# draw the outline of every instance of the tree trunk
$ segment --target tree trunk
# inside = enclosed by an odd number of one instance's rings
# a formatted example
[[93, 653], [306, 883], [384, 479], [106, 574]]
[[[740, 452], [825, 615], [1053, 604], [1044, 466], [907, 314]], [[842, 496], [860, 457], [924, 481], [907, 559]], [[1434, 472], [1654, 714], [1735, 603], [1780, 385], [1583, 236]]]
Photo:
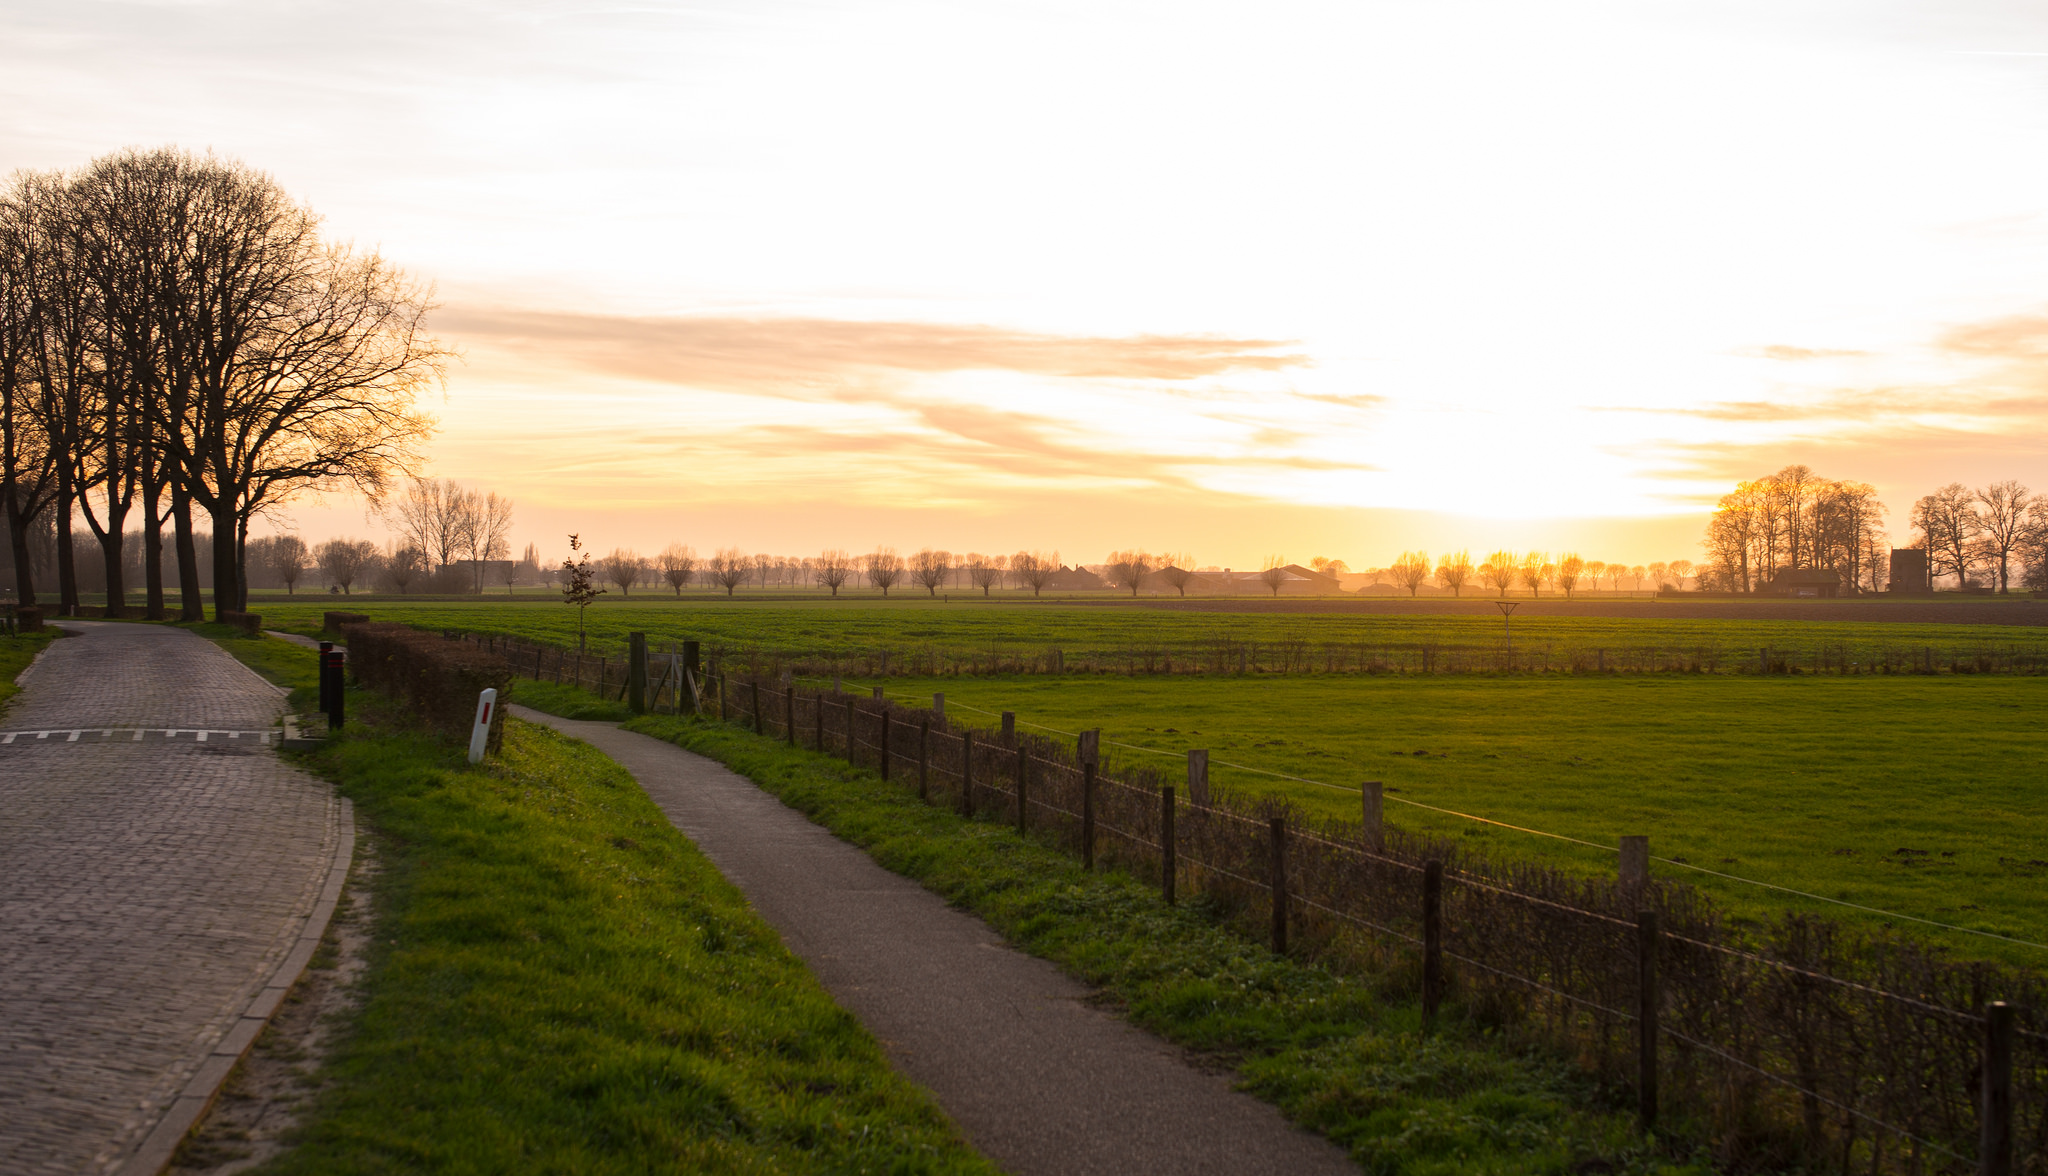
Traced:
[[225, 612], [239, 611], [239, 593], [235, 555], [236, 512], [231, 508], [217, 508], [209, 511], [213, 541], [212, 548], [214, 621], [223, 621]]
[[111, 511], [107, 529], [99, 538], [106, 575], [105, 614], [110, 617], [121, 616], [125, 608], [124, 568], [122, 559], [124, 538], [121, 526], [125, 520]]
[[179, 587], [181, 598], [179, 621], [188, 623], [203, 620], [202, 598], [189, 492], [173, 484], [173, 503], [174, 539], [179, 569]]
[[27, 531], [33, 522], [32, 518], [22, 516], [18, 499], [13, 487], [9, 486], [6, 491], [5, 511], [12, 555], [14, 560], [17, 601], [20, 606], [33, 606], [36, 602]]
[[162, 517], [158, 509], [161, 499], [161, 487], [151, 481], [145, 482], [143, 499], [144, 533], [144, 564], [145, 614], [147, 620], [164, 620], [166, 611], [163, 578], [163, 552]]
[[74, 559], [72, 528], [74, 492], [68, 472], [60, 472], [58, 497], [54, 507], [57, 511], [57, 555], [60, 599], [60, 616], [77, 616], [79, 600]]

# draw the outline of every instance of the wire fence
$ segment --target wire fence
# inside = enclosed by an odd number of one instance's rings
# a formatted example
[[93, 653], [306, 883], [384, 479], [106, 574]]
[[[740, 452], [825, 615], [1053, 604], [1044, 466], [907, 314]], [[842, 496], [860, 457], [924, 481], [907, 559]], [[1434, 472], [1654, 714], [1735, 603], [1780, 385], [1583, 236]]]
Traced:
[[[1370, 972], [1420, 990], [1426, 1014], [1443, 1000], [1567, 1053], [1607, 1083], [1635, 1090], [1645, 1121], [1685, 1119], [1726, 1167], [1871, 1172], [2000, 1172], [2048, 1176], [2048, 984], [2035, 970], [1960, 960], [1900, 932], [1856, 930], [1803, 913], [1738, 928], [1697, 888], [1663, 878], [1591, 879], [1533, 863], [1492, 859], [1448, 839], [1306, 813], [1283, 800], [1209, 785], [1190, 797], [1178, 777], [1083, 732], [1037, 735], [1005, 713], [997, 725], [969, 725], [944, 712], [779, 676], [731, 672], [714, 661], [699, 674], [680, 650], [649, 652], [642, 704], [651, 710], [703, 714], [873, 769], [928, 800], [1065, 847], [1086, 862], [1157, 879], [1168, 894], [1203, 894], [1227, 918], [1266, 929], [1275, 947]], [[519, 673], [626, 698], [631, 688], [619, 661], [497, 639], [475, 639], [499, 649]]]

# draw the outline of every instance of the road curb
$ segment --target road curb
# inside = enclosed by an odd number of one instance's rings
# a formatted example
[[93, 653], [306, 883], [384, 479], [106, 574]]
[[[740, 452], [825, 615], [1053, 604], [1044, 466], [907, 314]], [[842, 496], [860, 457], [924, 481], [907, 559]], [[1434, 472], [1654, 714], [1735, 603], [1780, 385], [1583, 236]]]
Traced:
[[284, 998], [301, 977], [325, 935], [347, 879], [353, 856], [355, 833], [351, 800], [339, 797], [338, 839], [319, 896], [292, 948], [274, 970], [265, 986], [250, 1002], [209, 1053], [139, 1146], [117, 1170], [118, 1176], [158, 1176], [168, 1168], [178, 1146], [209, 1109], [224, 1082], [283, 1003]]

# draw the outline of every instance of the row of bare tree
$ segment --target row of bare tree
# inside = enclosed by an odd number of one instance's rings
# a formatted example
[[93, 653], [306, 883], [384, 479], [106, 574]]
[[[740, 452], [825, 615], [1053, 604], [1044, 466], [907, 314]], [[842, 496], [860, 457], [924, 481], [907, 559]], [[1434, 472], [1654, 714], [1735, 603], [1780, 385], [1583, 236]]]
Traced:
[[1832, 571], [1853, 590], [1880, 589], [1886, 568], [1887, 541], [1881, 524], [1886, 511], [1870, 484], [1821, 478], [1805, 465], [1792, 465], [1765, 477], [1739, 483], [1734, 491], [1720, 499], [1702, 544], [1707, 556], [1702, 585], [1723, 591], [1749, 593], [1761, 590], [1783, 571]]
[[1960, 587], [1968, 588], [1981, 568], [2000, 593], [2009, 592], [2015, 564], [2023, 569], [2023, 586], [2048, 591], [2048, 495], [2036, 495], [2018, 481], [2004, 480], [1976, 490], [1954, 482], [1916, 501], [1911, 514], [1916, 546], [1927, 551], [1930, 577], [1953, 576]]
[[1426, 551], [1405, 551], [1386, 569], [1374, 569], [1375, 583], [1382, 574], [1414, 596], [1433, 580], [1438, 587], [1460, 597], [1465, 586], [1488, 586], [1504, 597], [1518, 586], [1539, 597], [1546, 591], [1561, 592], [1568, 597], [1581, 590], [1598, 590], [1603, 579], [1612, 591], [1619, 590], [1625, 579], [1639, 592], [1646, 582], [1659, 589], [1668, 584], [1682, 589], [1693, 573], [1693, 565], [1687, 559], [1638, 565], [1585, 559], [1575, 552], [1553, 558], [1548, 552], [1496, 550], [1476, 564], [1468, 551], [1460, 550], [1433, 562]]
[[58, 599], [67, 612], [78, 605], [73, 522], [82, 518], [102, 552], [108, 606], [128, 604], [123, 548], [132, 527], [144, 543], [143, 586], [149, 616], [165, 615], [164, 531], [170, 525], [183, 616], [199, 616], [196, 528], [202, 519], [211, 530], [216, 610], [243, 608], [249, 522], [312, 488], [349, 484], [377, 501], [394, 472], [411, 466], [433, 422], [414, 407], [418, 392], [439, 377], [446, 352], [422, 329], [430, 295], [377, 256], [321, 239], [318, 217], [264, 175], [237, 163], [163, 149], [116, 152], [75, 171], [19, 173], [0, 196], [0, 500], [7, 518], [18, 603], [38, 603], [28, 537], [47, 511], [56, 519]]
[[829, 589], [835, 597], [843, 587], [862, 579], [885, 595], [900, 583], [924, 587], [930, 595], [962, 580], [986, 593], [1009, 580], [1041, 592], [1063, 568], [1056, 553], [1021, 551], [1009, 557], [970, 553], [959, 555], [926, 547], [906, 558], [887, 546], [859, 556], [842, 549], [827, 549], [815, 557], [785, 557], [748, 553], [737, 547], [720, 548], [710, 557], [699, 557], [694, 548], [674, 542], [650, 560], [629, 548], [616, 548], [593, 563], [597, 577], [627, 595], [641, 583], [665, 582], [678, 597], [693, 581], [716, 585], [730, 595], [751, 581], [764, 588], [773, 583], [815, 585]]

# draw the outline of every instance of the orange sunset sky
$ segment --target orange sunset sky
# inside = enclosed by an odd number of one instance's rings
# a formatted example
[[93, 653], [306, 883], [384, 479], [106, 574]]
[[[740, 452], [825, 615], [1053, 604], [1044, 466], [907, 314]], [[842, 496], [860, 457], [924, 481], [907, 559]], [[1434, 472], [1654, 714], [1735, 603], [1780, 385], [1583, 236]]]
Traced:
[[[373, 247], [440, 289], [436, 331], [464, 354], [450, 369], [429, 471], [509, 494], [519, 503], [514, 540], [559, 559], [564, 531], [651, 551], [670, 541], [802, 555], [833, 547], [1055, 548], [1080, 561], [1126, 546], [1191, 551], [1200, 564], [1253, 565], [1269, 553], [1383, 565], [1404, 548], [1576, 548], [1592, 559], [1694, 559], [1705, 510], [1735, 480], [1796, 462], [1879, 486], [1902, 544], [1911, 500], [1946, 481], [2048, 480], [2048, 8], [2020, 3], [1029, 3], [226, 3], [0, 3], [0, 164], [64, 168], [125, 145], [211, 149], [265, 169], [326, 216], [329, 234]], [[356, 499], [302, 501], [284, 521], [308, 538], [383, 534]]]

